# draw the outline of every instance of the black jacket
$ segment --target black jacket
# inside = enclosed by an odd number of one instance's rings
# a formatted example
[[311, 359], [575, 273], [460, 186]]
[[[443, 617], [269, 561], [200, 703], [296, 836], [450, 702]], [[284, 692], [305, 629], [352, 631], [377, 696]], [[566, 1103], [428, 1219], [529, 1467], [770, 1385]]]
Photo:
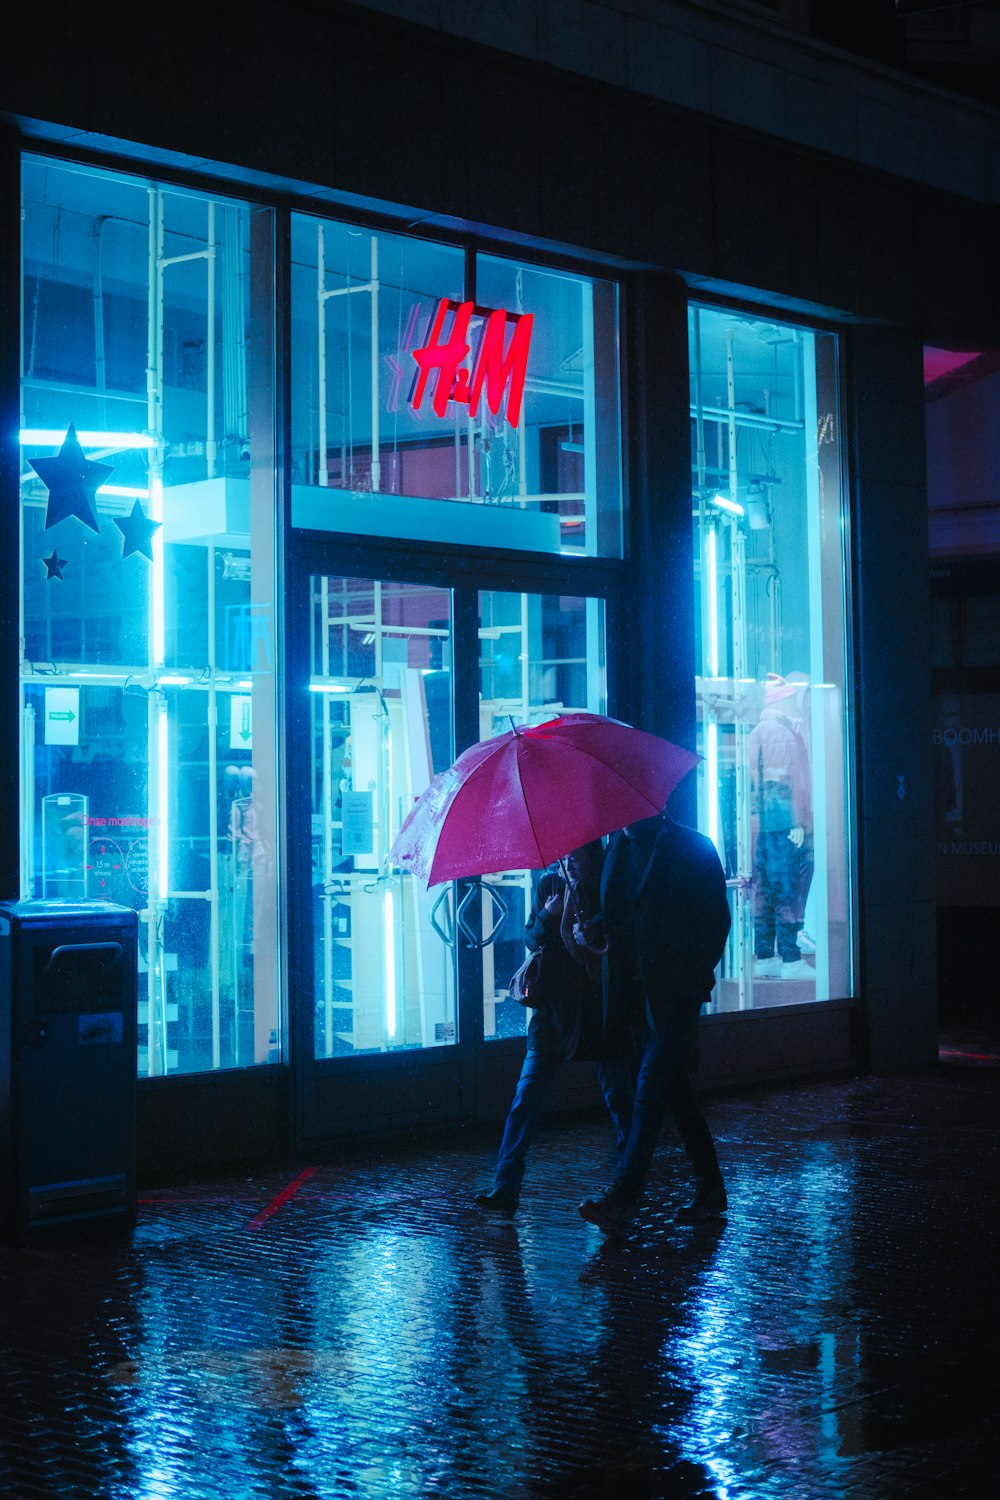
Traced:
[[554, 994], [552, 999], [532, 1012], [528, 1028], [528, 1045], [530, 1049], [567, 1060], [578, 1058], [594, 1059], [598, 1056], [600, 1035], [600, 989], [588, 979], [583, 968], [566, 949], [560, 929], [561, 915], [544, 911], [546, 900], [557, 892], [565, 893], [565, 882], [557, 866], [551, 867], [542, 874], [536, 886], [525, 933], [526, 945], [533, 951], [544, 949], [546, 984]]
[[659, 1032], [709, 1001], [714, 982], [714, 971], [723, 952], [731, 924], [724, 872], [714, 845], [705, 836], [665, 815], [648, 821], [644, 839], [630, 846], [623, 832], [615, 835], [608, 846], [601, 882], [602, 905], [609, 943], [604, 1000], [606, 1029], [614, 1033], [649, 1018]]

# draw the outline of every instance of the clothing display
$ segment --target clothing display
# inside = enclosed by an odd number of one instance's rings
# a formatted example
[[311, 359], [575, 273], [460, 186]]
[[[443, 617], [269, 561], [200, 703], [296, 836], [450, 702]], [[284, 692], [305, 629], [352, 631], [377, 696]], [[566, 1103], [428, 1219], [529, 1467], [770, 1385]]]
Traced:
[[757, 977], [809, 977], [800, 973], [789, 974], [786, 966], [803, 963], [798, 941], [813, 871], [813, 825], [811, 775], [804, 725], [792, 712], [796, 685], [771, 673], [765, 689], [765, 706], [748, 740], [752, 803], [757, 823], [753, 854], [754, 946]]

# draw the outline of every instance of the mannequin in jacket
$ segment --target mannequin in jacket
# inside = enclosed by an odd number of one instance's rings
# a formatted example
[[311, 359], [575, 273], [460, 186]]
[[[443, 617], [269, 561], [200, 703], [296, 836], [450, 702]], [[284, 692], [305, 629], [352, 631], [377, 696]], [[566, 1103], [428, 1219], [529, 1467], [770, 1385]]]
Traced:
[[747, 743], [752, 802], [756, 819], [753, 870], [755, 976], [759, 978], [814, 979], [814, 970], [803, 958], [798, 945], [813, 866], [813, 831], [811, 775], [804, 725], [795, 708], [800, 685], [770, 673], [765, 684], [764, 707]]

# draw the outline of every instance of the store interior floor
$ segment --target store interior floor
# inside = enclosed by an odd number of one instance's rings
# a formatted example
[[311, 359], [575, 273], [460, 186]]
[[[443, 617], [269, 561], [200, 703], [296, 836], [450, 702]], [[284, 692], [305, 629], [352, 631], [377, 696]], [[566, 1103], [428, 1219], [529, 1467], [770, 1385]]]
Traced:
[[0, 1250], [3, 1332], [0, 1377], [0, 1493], [8, 1500], [99, 1497], [103, 1500], [240, 1500], [244, 1497], [490, 1497], [760, 1500], [941, 1500], [994, 1494], [1000, 1454], [996, 1416], [997, 1268], [1000, 1263], [1000, 1036], [993, 1026], [974, 1023], [942, 1034], [939, 1065], [914, 1077], [823, 1080], [707, 1100], [731, 1194], [728, 1221], [694, 1231], [671, 1220], [687, 1189], [683, 1156], [665, 1136], [642, 1215], [628, 1240], [611, 1244], [577, 1215], [577, 1201], [608, 1180], [610, 1130], [600, 1118], [550, 1121], [534, 1146], [518, 1218], [496, 1222], [471, 1205], [472, 1193], [490, 1181], [495, 1130], [294, 1164], [284, 1171], [142, 1190], [137, 1230], [125, 1243], [90, 1240]]

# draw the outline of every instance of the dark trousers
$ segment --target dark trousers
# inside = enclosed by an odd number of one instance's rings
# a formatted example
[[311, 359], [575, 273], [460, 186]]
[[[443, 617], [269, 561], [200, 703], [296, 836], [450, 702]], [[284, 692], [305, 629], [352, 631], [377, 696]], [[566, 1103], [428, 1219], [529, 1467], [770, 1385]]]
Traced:
[[[528, 1049], [505, 1125], [496, 1168], [496, 1186], [517, 1195], [524, 1175], [527, 1150], [552, 1082], [563, 1062], [558, 1055]], [[630, 1072], [625, 1062], [603, 1061], [597, 1064], [599, 1082], [616, 1134], [616, 1147], [620, 1157], [629, 1135], [632, 1117], [632, 1090]]]
[[700, 1185], [720, 1181], [721, 1177], [714, 1141], [698, 1100], [693, 1076], [696, 1051], [697, 1010], [691, 1016], [673, 1025], [661, 1028], [662, 1034], [651, 1032], [646, 1043], [639, 1070], [630, 1131], [616, 1177], [616, 1186], [631, 1198], [641, 1195], [655, 1151], [665, 1115], [670, 1114]]
[[774, 831], [760, 830], [756, 841], [754, 866], [754, 945], [756, 958], [765, 959], [773, 956], [777, 939], [778, 955], [784, 963], [801, 958], [796, 938], [801, 927], [805, 896], [802, 879], [804, 854], [790, 841], [788, 828]]

